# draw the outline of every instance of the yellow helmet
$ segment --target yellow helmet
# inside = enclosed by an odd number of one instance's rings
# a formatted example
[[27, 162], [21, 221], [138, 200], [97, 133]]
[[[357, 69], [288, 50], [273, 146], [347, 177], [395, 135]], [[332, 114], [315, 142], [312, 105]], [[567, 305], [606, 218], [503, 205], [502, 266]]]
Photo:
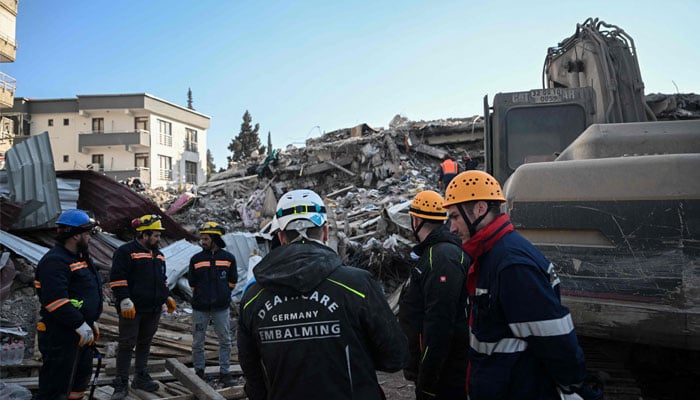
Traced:
[[201, 226], [199, 230], [199, 234], [205, 234], [216, 235], [221, 236], [225, 234], [225, 230], [222, 226], [217, 223], [212, 221], [207, 221], [209, 222], [206, 222]]
[[477, 170], [470, 170], [458, 174], [449, 184], [445, 192], [445, 198], [444, 207], [465, 202], [481, 200], [486, 201], [494, 200], [502, 202], [506, 202], [500, 185], [494, 177], [485, 172]]
[[164, 231], [165, 230], [162, 225], [161, 218], [159, 215], [153, 214], [148, 214], [132, 220], [132, 225], [137, 232], [152, 230]]
[[437, 192], [429, 190], [421, 191], [415, 196], [409, 209], [409, 214], [421, 218], [431, 220], [445, 221], [447, 218], [447, 213], [443, 205], [444, 201], [443, 197]]

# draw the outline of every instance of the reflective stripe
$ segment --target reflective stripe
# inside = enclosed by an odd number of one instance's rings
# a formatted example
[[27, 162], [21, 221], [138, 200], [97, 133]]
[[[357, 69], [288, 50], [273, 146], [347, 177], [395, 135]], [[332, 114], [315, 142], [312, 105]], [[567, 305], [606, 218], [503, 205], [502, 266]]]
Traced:
[[487, 289], [480, 288], [476, 288], [475, 291], [475, 295], [477, 296], [481, 295], [488, 294], [489, 290]]
[[537, 321], [514, 323], [509, 324], [509, 326], [514, 335], [518, 337], [539, 336], [539, 337], [564, 335], [568, 334], [574, 330], [574, 327], [570, 313], [565, 316], [557, 319]]
[[262, 293], [264, 289], [261, 289], [260, 291], [247, 302], [244, 305], [244, 309], [249, 305]]
[[194, 269], [197, 270], [195, 269], [205, 268], [210, 266], [210, 262], [208, 261], [203, 261], [194, 264]]
[[362, 293], [340, 282], [327, 278], [327, 280], [340, 286], [346, 289], [362, 298], [366, 298], [365, 294]]
[[40, 281], [36, 280], [34, 280], [34, 285], [36, 289], [40, 289], [41, 288], [41, 284]]
[[162, 261], [165, 261], [165, 256], [163, 255], [158, 255], [157, 258]]
[[421, 358], [421, 364], [423, 363], [426, 357], [428, 352], [429, 346], [426, 346], [423, 352], [423, 354]]
[[128, 287], [128, 283], [127, 280], [116, 280], [118, 281], [113, 281], [109, 283], [110, 288], [119, 287]]
[[215, 263], [216, 266], [223, 267], [230, 267], [231, 265], [231, 261], [221, 260], [216, 260]]
[[84, 392], [82, 391], [80, 392], [70, 392], [70, 393], [67, 398], [70, 399], [81, 399], [83, 396]]
[[430, 247], [429, 252], [429, 264], [432, 271], [433, 266], [432, 253], [433, 247]]
[[143, 253], [131, 253], [131, 258], [134, 259], [148, 259], [152, 258], [152, 254], [150, 253], [145, 253], [141, 252]]
[[79, 261], [81, 262], [77, 262], [70, 264], [69, 263], [69, 267], [72, 273], [80, 269], [87, 268], [88, 266], [87, 262], [83, 261]]
[[516, 338], [506, 338], [502, 339], [497, 342], [480, 342], [472, 332], [470, 335], [470, 346], [477, 352], [483, 354], [490, 355], [494, 353], [516, 353], [525, 351], [529, 345], [524, 340]]
[[60, 298], [45, 306], [45, 309], [49, 311], [50, 312], [52, 312], [64, 305], [69, 303], [70, 300], [66, 298]]
[[553, 263], [550, 262], [547, 271], [550, 277], [550, 281], [551, 285], [553, 288], [561, 283], [557, 273], [554, 271], [554, 267]]

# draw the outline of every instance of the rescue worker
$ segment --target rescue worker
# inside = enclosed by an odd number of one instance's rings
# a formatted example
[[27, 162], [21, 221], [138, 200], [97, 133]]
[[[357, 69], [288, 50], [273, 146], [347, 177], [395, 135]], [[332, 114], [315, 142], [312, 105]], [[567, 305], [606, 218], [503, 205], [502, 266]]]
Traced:
[[205, 379], [205, 356], [204, 347], [206, 331], [212, 320], [219, 343], [219, 359], [220, 381], [226, 388], [236, 385], [230, 371], [231, 339], [230, 317], [229, 308], [232, 288], [235, 288], [238, 278], [236, 261], [233, 255], [223, 249], [227, 245], [222, 238], [226, 230], [216, 222], [205, 222], [199, 230], [202, 251], [194, 255], [190, 260], [188, 278], [193, 293], [192, 304], [193, 312], [192, 316], [193, 330], [192, 355], [195, 372], [201, 379]]
[[413, 233], [419, 243], [411, 251], [420, 258], [411, 272], [407, 286], [401, 298], [399, 316], [401, 326], [409, 341], [410, 362], [403, 375], [416, 383], [416, 399], [466, 400], [465, 380], [467, 371], [468, 333], [466, 310], [468, 296], [465, 283], [471, 259], [462, 251], [460, 238], [451, 233], [444, 223], [447, 219], [447, 213], [443, 206], [444, 200], [440, 194], [430, 190], [420, 192], [415, 196], [409, 209]]
[[276, 217], [280, 230], [277, 234], [281, 244], [262, 259], [254, 269], [256, 281], [246, 291], [241, 302], [238, 337], [239, 359], [246, 379], [245, 392], [250, 400], [301, 399], [383, 399], [383, 393], [374, 370], [394, 372], [403, 368], [407, 361], [407, 342], [378, 285], [365, 270], [344, 266], [339, 256], [325, 244], [328, 238], [327, 210], [321, 198], [312, 190], [293, 190], [283, 195], [277, 205]]
[[167, 303], [167, 310], [170, 314], [176, 310], [176, 304], [173, 298], [169, 296], [168, 284], [166, 280], [166, 268], [165, 257], [159, 249], [161, 234], [164, 229], [159, 215], [145, 215], [132, 221], [132, 226], [137, 233], [134, 240], [119, 247], [113, 256], [110, 278], [110, 287], [114, 295], [117, 311], [119, 315], [119, 334], [116, 361], [116, 376], [113, 382], [114, 390], [111, 400], [123, 400], [128, 392], [128, 377], [132, 354], [135, 348], [135, 374], [131, 388], [154, 392], [160, 387], [150, 376], [146, 369], [152, 339], [157, 329], [161, 315], [163, 304]]
[[84, 210], [72, 209], [62, 213], [57, 220], [57, 244], [42, 257], [37, 266], [35, 277], [35, 286], [41, 306], [40, 319], [37, 325], [38, 345], [43, 361], [39, 375], [39, 388], [36, 400], [65, 398], [72, 399], [81, 399], [88, 384], [92, 370], [93, 352], [91, 346], [95, 340], [99, 339], [99, 329], [97, 321], [102, 311], [103, 300], [100, 276], [88, 254], [89, 241], [96, 224]]
[[470, 343], [469, 370], [467, 381], [468, 395], [471, 400], [492, 399], [560, 399], [560, 394], [591, 399], [601, 399], [602, 391], [583, 384], [586, 374], [584, 355], [577, 338], [569, 310], [561, 304], [559, 280], [552, 264], [528, 241], [515, 230], [507, 215], [500, 213], [500, 206], [505, 200], [499, 184], [492, 176], [482, 171], [471, 170], [461, 173], [447, 186], [444, 205], [449, 214], [450, 230], [460, 236], [463, 248], [473, 261], [468, 274]]
[[444, 161], [440, 165], [438, 170], [439, 178], [438, 183], [438, 187], [443, 190], [447, 187], [451, 180], [457, 175], [459, 171], [459, 167], [457, 162], [448, 155], [447, 154], [444, 157]]

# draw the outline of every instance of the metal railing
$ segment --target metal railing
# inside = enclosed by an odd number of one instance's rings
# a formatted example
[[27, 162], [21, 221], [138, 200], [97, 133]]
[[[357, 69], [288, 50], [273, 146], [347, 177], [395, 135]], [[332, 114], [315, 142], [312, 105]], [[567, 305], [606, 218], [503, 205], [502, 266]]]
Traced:
[[159, 144], [164, 145], [170, 147], [172, 147], [172, 135], [160, 134], [159, 137]]
[[159, 178], [162, 180], [172, 180], [172, 170], [167, 170], [161, 169], [159, 173]]
[[8, 75], [4, 73], [0, 72], [0, 89], [6, 90], [12, 92], [14, 95], [14, 93], [16, 89], [16, 79], [15, 79]]
[[185, 141], [185, 151], [196, 152], [198, 151], [198, 146], [197, 142], [187, 141]]

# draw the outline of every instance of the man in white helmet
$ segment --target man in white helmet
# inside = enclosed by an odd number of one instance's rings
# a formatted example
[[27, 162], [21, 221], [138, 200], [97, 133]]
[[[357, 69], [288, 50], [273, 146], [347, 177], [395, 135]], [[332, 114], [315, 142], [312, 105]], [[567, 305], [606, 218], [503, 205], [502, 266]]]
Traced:
[[378, 285], [365, 270], [344, 266], [339, 256], [325, 244], [328, 238], [327, 211], [319, 195], [310, 190], [295, 190], [284, 194], [277, 204], [276, 218], [280, 230], [277, 234], [281, 245], [270, 252], [254, 269], [256, 282], [249, 287], [241, 302], [238, 339], [239, 358], [246, 380], [245, 390], [249, 399], [383, 399], [383, 394], [374, 370], [393, 372], [406, 366], [408, 357], [406, 340]]

